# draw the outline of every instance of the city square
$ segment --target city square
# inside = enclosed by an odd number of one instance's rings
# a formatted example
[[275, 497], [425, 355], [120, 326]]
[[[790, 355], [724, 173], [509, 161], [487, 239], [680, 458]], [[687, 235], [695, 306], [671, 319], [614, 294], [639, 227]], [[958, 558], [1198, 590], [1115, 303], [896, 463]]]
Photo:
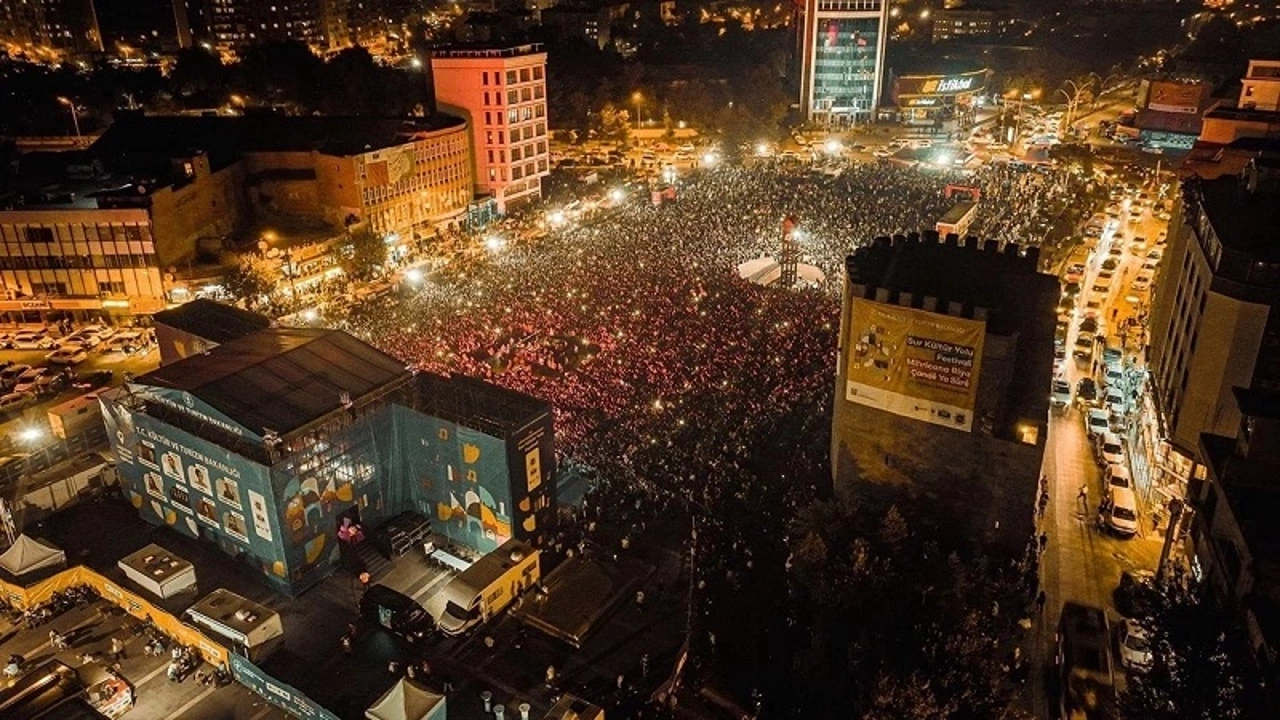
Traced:
[[1099, 720], [1270, 717], [1276, 701], [1276, 535], [1280, 368], [1275, 313], [1280, 262], [1271, 239], [1280, 187], [1280, 60], [1272, 60], [1280, 15], [1230, 2], [809, 0], [792, 5], [590, 1], [485, 3], [426, 0], [32, 0], [0, 9], [0, 718], [489, 720], [951, 718]]

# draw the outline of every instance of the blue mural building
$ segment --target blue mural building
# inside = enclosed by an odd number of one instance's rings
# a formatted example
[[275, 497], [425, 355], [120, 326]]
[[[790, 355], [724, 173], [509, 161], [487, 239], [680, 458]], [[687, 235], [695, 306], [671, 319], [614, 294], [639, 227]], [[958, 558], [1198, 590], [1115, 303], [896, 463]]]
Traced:
[[125, 494], [145, 520], [211, 543], [256, 568], [275, 587], [292, 595], [317, 582], [336, 566], [341, 556], [337, 532], [346, 519], [370, 529], [409, 510], [430, 519], [432, 530], [483, 553], [513, 537], [536, 543], [545, 518], [555, 511], [554, 432], [549, 404], [475, 379], [410, 373], [401, 362], [338, 330], [269, 328], [141, 376], [100, 398]]

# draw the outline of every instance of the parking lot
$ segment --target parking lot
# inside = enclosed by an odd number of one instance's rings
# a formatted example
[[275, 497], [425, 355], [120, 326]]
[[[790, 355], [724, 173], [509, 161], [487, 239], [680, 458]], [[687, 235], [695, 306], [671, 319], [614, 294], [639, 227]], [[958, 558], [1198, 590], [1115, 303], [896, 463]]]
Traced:
[[3, 454], [22, 451], [24, 444], [38, 444], [47, 438], [47, 409], [96, 388], [121, 383], [125, 373], [142, 374], [158, 365], [158, 353], [150, 330], [107, 328], [99, 325], [82, 327], [65, 334], [57, 329], [17, 328], [0, 329], [0, 432], [7, 444]]
[[[289, 716], [239, 684], [233, 682], [217, 687], [198, 682], [193, 672], [180, 683], [168, 679], [169, 654], [148, 655], [144, 650], [148, 635], [141, 623], [102, 599], [71, 609], [49, 621], [29, 628], [19, 618], [0, 620], [0, 657], [22, 656], [22, 669], [29, 670], [55, 659], [73, 668], [83, 668], [88, 662], [112, 668], [132, 686], [136, 704], [127, 716], [139, 718], [189, 718], [201, 720], [229, 719], [244, 720], [282, 720]], [[55, 631], [68, 639], [67, 647], [61, 650], [54, 647], [49, 631]], [[123, 642], [123, 655], [117, 662], [110, 651], [113, 637]], [[0, 682], [6, 688], [11, 680], [5, 677]], [[209, 672], [207, 664], [198, 670]]]

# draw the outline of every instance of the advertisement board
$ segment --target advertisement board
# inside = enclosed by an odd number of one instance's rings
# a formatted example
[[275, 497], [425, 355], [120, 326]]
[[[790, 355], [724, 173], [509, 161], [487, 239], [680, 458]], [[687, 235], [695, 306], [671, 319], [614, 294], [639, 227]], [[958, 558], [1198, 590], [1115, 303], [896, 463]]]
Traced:
[[[218, 539], [224, 547], [247, 552], [261, 562], [263, 574], [277, 586], [285, 585], [285, 560], [275, 539], [279, 536], [270, 502], [270, 482], [267, 468], [217, 445], [134, 411], [107, 394], [100, 398], [107, 430], [117, 459], [117, 472], [125, 493], [142, 518], [156, 525], [163, 524], [188, 537]], [[253, 507], [251, 499], [262, 506]]]
[[232, 653], [229, 657], [230, 671], [233, 678], [273, 704], [283, 709], [293, 717], [311, 720], [340, 720], [340, 718], [291, 686], [276, 680], [242, 656]]
[[1203, 86], [1198, 83], [1184, 83], [1169, 81], [1152, 81], [1149, 86], [1147, 108], [1156, 111], [1184, 114], [1198, 114], [1203, 93]]
[[972, 430], [985, 326], [983, 321], [955, 317], [855, 298], [852, 303], [849, 327], [846, 399], [850, 402], [875, 408], [898, 415], [968, 432]]
[[505, 441], [446, 420], [398, 407], [410, 474], [416, 481], [412, 490], [414, 503], [422, 514], [432, 519], [432, 529], [454, 541], [483, 553], [491, 551], [514, 536], [512, 492]]
[[968, 73], [951, 75], [903, 76], [895, 78], [895, 94], [900, 97], [919, 96], [951, 96], [979, 92], [985, 88], [986, 78], [986, 70], [981, 70]]

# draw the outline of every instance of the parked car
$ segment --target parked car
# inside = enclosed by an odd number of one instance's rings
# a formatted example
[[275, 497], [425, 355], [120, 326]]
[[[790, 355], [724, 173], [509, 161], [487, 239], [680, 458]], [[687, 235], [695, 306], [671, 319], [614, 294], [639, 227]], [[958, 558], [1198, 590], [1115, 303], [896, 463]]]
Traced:
[[51, 363], [63, 365], [73, 365], [85, 361], [88, 357], [88, 353], [86, 349], [80, 346], [72, 346], [60, 348], [49, 355], [48, 359]]
[[15, 334], [10, 341], [9, 348], [20, 350], [43, 350], [52, 348], [55, 344], [53, 339], [48, 337], [41, 331], [21, 331]]
[[1137, 534], [1138, 528], [1138, 521], [1136, 496], [1131, 489], [1114, 487], [1109, 487], [1109, 507], [1107, 513], [1107, 527], [1116, 534], [1127, 537]]
[[1103, 463], [1112, 464], [1123, 464], [1125, 460], [1123, 443], [1119, 436], [1107, 430], [1101, 434], [1098, 441], [1098, 453]]
[[1086, 420], [1088, 434], [1092, 437], [1096, 437], [1104, 433], [1109, 432], [1109, 417], [1105, 410], [1095, 408], [1089, 410]]
[[1145, 670], [1150, 668], [1153, 660], [1148, 636], [1146, 632], [1136, 620], [1126, 618], [1121, 623], [1119, 644], [1121, 661], [1124, 666], [1132, 670]]
[[16, 378], [13, 389], [15, 393], [34, 392], [37, 380], [42, 376], [48, 372], [48, 368], [42, 367], [30, 367]]
[[7, 415], [26, 408], [35, 402], [35, 395], [29, 392], [13, 392], [0, 396], [0, 414]]
[[1119, 582], [1113, 593], [1113, 597], [1117, 610], [1123, 615], [1131, 618], [1144, 616], [1154, 608], [1158, 593], [1154, 573], [1146, 570], [1124, 570], [1121, 575]]
[[1079, 402], [1084, 403], [1093, 404], [1097, 398], [1097, 386], [1092, 378], [1084, 377], [1077, 383], [1076, 392], [1076, 397]]
[[1104, 474], [1107, 487], [1119, 487], [1132, 489], [1132, 478], [1128, 469], [1122, 465], [1116, 464], [1108, 464]]
[[10, 365], [0, 372], [0, 388], [8, 389], [16, 383], [18, 377], [31, 368], [29, 364], [23, 364], [19, 363]]
[[34, 392], [39, 396], [43, 396], [53, 394], [60, 392], [66, 388], [68, 384], [68, 376], [64, 373], [47, 373], [36, 380], [36, 387]]

